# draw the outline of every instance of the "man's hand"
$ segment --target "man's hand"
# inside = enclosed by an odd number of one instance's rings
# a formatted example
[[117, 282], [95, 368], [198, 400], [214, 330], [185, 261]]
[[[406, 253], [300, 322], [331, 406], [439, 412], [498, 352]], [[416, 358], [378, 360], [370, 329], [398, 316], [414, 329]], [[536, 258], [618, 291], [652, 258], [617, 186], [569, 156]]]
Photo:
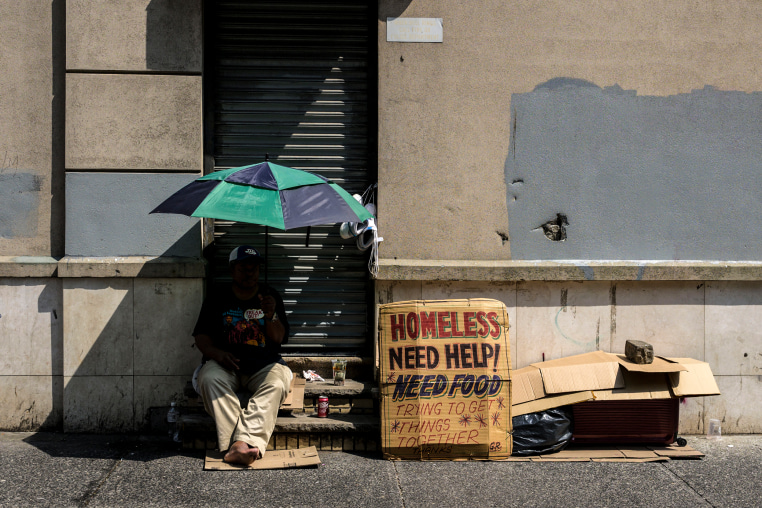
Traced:
[[205, 356], [214, 360], [222, 366], [227, 369], [235, 371], [239, 370], [238, 364], [240, 360], [231, 353], [222, 350], [214, 346], [212, 339], [208, 335], [200, 334], [195, 336], [196, 345], [202, 353]]
[[264, 296], [260, 294], [259, 296], [261, 307], [267, 319], [272, 319], [275, 312], [276, 304], [275, 298], [270, 295]]
[[220, 350], [218, 350], [218, 354], [212, 357], [215, 361], [224, 367], [230, 370], [239, 370], [239, 366], [238, 364], [240, 360], [231, 353]]

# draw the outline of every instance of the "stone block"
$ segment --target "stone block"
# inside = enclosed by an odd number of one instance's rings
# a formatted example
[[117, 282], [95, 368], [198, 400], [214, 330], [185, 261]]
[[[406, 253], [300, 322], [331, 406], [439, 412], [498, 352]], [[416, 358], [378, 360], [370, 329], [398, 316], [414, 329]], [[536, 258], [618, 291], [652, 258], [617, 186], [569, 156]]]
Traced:
[[[201, 232], [200, 219], [172, 214], [148, 214], [152, 209], [177, 190], [193, 180], [199, 175], [176, 174], [88, 173], [69, 172], [66, 176], [66, 223], [65, 246], [67, 256], [95, 256], [106, 257], [139, 256], [170, 256], [197, 258], [201, 256]], [[142, 270], [151, 268], [149, 262]]]
[[203, 279], [134, 279], [135, 371], [135, 375], [179, 375], [189, 379], [201, 360], [201, 354], [196, 347], [192, 333], [203, 298]]
[[331, 447], [330, 449], [334, 451], [340, 451], [343, 449], [343, 445], [344, 437], [342, 434], [331, 434]]
[[675, 357], [688, 357], [704, 361], [704, 283], [690, 281], [682, 282], [663, 281], [665, 282], [619, 282], [614, 285], [616, 304], [612, 311], [616, 328], [612, 335], [611, 352], [620, 352], [624, 350], [626, 340], [641, 340], [650, 343], [658, 356]]
[[200, 0], [112, 0], [108, 1], [70, 0], [66, 2], [66, 61], [68, 69], [87, 70], [135, 70], [202, 72], [202, 9]]
[[47, 376], [39, 375], [27, 376], [1, 375], [0, 380], [0, 407], [5, 408], [0, 413], [0, 429], [5, 431], [20, 432], [28, 432], [59, 429], [62, 423], [63, 380], [61, 376]]
[[64, 279], [63, 284], [63, 305], [65, 317], [63, 331], [63, 372], [65, 376], [124, 376], [133, 374], [133, 281], [129, 279], [105, 279]]
[[643, 341], [627, 340], [625, 344], [625, 355], [627, 359], [637, 364], [649, 364], [653, 363], [653, 357], [654, 355], [653, 346]]
[[61, 288], [61, 283], [59, 279], [26, 278], [22, 279], [2, 278], [0, 282], [0, 373], [7, 376], [26, 375], [51, 376], [59, 376], [63, 374], [62, 363], [63, 311]]
[[371, 399], [366, 399], [352, 399], [352, 405], [353, 409], [374, 409], [374, 401]]
[[516, 367], [521, 368], [533, 363], [545, 360], [560, 358], [597, 350], [611, 351], [611, 329], [610, 282], [589, 282], [532, 282], [518, 283], [516, 302], [515, 350], [510, 352], [517, 357]]
[[105, 375], [88, 376], [79, 375], [72, 377], [64, 376], [63, 411], [63, 432], [121, 433], [134, 431], [133, 406], [133, 376]]
[[713, 281], [706, 284], [706, 359], [716, 376], [737, 375], [762, 375], [762, 281]]
[[67, 170], [140, 169], [153, 171], [170, 170], [201, 171], [202, 159], [201, 76], [113, 74], [68, 74], [66, 81], [66, 132], [65, 165]]

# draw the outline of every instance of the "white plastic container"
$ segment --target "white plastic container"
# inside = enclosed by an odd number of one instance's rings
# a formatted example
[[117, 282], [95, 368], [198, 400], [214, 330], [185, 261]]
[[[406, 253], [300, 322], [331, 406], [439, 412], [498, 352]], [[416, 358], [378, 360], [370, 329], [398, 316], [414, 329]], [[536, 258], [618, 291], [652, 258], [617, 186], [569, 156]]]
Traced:
[[706, 438], [713, 440], [721, 440], [721, 421], [717, 419], [710, 419], [708, 425]]

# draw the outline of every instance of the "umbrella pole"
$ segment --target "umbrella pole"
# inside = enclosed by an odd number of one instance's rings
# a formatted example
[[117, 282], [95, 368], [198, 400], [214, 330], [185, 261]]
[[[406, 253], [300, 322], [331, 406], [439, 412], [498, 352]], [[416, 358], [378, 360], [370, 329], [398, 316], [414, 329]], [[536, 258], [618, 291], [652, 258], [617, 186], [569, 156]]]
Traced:
[[[265, 241], [265, 284], [269, 286], [268, 282], [268, 278], [269, 266], [268, 268], [269, 260], [268, 254], [269, 238], [269, 226], [266, 226], [265, 229], [266, 234]], [[269, 153], [265, 153], [265, 162], [269, 161]]]

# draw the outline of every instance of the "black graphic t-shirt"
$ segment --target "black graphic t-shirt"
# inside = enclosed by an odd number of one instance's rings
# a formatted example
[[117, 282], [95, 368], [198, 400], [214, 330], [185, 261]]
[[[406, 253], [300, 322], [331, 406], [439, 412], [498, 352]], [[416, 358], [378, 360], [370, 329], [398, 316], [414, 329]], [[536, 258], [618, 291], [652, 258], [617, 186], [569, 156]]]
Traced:
[[276, 313], [285, 328], [285, 336], [281, 344], [287, 343], [290, 328], [286, 318], [285, 309], [282, 299], [276, 291], [266, 286], [260, 286], [259, 293], [249, 300], [239, 300], [230, 288], [208, 296], [203, 304], [192, 335], [204, 334], [211, 337], [215, 346], [236, 356], [239, 360], [240, 373], [253, 374], [265, 366], [275, 362], [286, 364], [280, 355], [281, 345], [268, 340], [265, 333], [265, 321], [259, 296], [272, 295], [276, 301]]

